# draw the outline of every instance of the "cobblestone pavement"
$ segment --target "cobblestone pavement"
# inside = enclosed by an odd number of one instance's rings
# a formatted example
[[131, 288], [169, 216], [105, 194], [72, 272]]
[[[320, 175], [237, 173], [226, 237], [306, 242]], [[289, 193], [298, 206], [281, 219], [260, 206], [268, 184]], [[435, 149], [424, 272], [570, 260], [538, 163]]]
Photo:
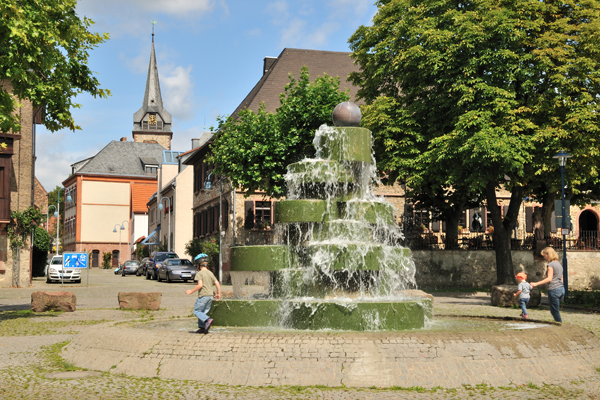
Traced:
[[[199, 383], [191, 380], [134, 377], [113, 371], [92, 375], [85, 372], [73, 375], [55, 374], [79, 369], [77, 365], [71, 365], [62, 358], [62, 350], [67, 343], [82, 336], [81, 332], [105, 328], [109, 321], [159, 320], [164, 318], [186, 320], [196, 299], [183, 293], [192, 283], [161, 283], [134, 276], [123, 277], [113, 275], [111, 271], [93, 270], [90, 275], [90, 288], [86, 287], [85, 276], [82, 284], [65, 284], [64, 290], [72, 291], [77, 297], [77, 311], [73, 313], [57, 313], [35, 314], [28, 311], [32, 292], [36, 290], [62, 290], [61, 285], [49, 285], [37, 277], [31, 288], [17, 289], [0, 289], [0, 399], [252, 399], [462, 399], [466, 398], [497, 399], [516, 397], [530, 399], [600, 399], [600, 372], [583, 379], [567, 381], [549, 375], [547, 384], [537, 382], [521, 385], [492, 386], [477, 384], [452, 387], [423, 388], [410, 385], [382, 389], [374, 386], [365, 388], [301, 386], [250, 387]], [[517, 316], [521, 310], [490, 307], [489, 294], [435, 293], [434, 312], [436, 316], [458, 315], [473, 316]], [[119, 291], [159, 291], [163, 293], [161, 311], [155, 312], [118, 311], [117, 295]], [[582, 327], [600, 337], [600, 314], [563, 310], [563, 319], [568, 323]], [[551, 321], [549, 311], [543, 308], [530, 311], [532, 318]], [[141, 338], [122, 336], [113, 339], [121, 345], [141, 340]], [[208, 362], [202, 366], [209, 372], [212, 364]]]

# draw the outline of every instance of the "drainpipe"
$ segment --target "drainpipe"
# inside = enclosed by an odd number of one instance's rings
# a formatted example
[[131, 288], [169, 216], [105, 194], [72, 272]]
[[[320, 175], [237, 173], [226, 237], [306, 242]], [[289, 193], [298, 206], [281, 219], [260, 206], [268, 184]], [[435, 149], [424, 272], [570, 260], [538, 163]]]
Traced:
[[[36, 112], [33, 117], [32, 124], [32, 185], [31, 194], [32, 192], [31, 206], [35, 206], [35, 173], [36, 151], [36, 120], [43, 107], [41, 105]], [[33, 248], [35, 236], [35, 229], [31, 231], [30, 246], [30, 286], [32, 285], [33, 263]]]

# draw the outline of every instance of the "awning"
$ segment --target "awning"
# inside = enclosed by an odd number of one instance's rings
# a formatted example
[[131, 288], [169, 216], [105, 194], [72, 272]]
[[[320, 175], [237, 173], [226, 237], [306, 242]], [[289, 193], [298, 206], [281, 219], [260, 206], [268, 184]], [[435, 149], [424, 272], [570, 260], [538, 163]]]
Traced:
[[140, 243], [143, 245], [160, 245], [160, 242], [149, 242], [151, 243], [147, 242], [152, 239], [153, 240], [157, 240], [159, 236], [158, 233], [160, 231], [160, 227], [158, 227], [148, 235], [149, 236]]

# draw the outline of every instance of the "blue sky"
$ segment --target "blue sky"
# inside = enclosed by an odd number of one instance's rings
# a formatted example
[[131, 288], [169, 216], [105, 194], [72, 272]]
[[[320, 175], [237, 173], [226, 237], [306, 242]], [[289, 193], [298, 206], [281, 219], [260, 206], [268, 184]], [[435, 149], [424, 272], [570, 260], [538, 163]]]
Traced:
[[349, 51], [347, 40], [360, 25], [368, 25], [377, 11], [372, 0], [294, 0], [265, 1], [217, 0], [80, 0], [77, 9], [80, 16], [84, 15], [96, 22], [91, 30], [110, 33], [110, 40], [92, 51], [89, 63], [104, 88], [110, 89], [113, 95], [108, 99], [96, 99], [84, 94], [76, 98], [83, 108], [73, 110], [75, 121], [83, 129], [73, 132], [67, 130], [52, 133], [38, 126], [36, 175], [47, 190], [51, 190], [69, 176], [72, 163], [94, 155], [111, 141], [125, 137], [132, 141], [133, 114], [142, 104], [151, 46], [151, 20], [155, 20], [155, 46], [164, 106], [173, 116], [173, 150], [188, 151], [191, 147], [191, 141], [216, 122], [216, 116], [230, 114], [262, 76], [262, 63], [265, 56], [278, 56], [285, 47], [338, 51]]

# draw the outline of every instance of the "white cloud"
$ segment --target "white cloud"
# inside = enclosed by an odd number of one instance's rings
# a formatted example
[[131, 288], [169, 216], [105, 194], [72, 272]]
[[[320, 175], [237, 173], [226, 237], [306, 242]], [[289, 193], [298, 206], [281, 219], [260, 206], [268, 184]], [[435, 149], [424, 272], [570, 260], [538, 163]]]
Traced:
[[293, 19], [287, 24], [286, 28], [282, 30], [281, 37], [281, 41], [284, 47], [293, 47], [302, 42], [305, 36], [304, 29], [306, 25], [306, 21], [299, 19]]
[[184, 130], [177, 130], [177, 126], [175, 125], [173, 130], [174, 132], [171, 147], [172, 151], [181, 151], [185, 152], [192, 149], [192, 144], [191, 140], [200, 138], [203, 132], [202, 127], [194, 127]]
[[324, 46], [328, 43], [329, 37], [339, 29], [339, 24], [330, 22], [324, 24], [318, 28], [313, 32], [307, 36], [308, 43], [312, 46]]
[[372, 0], [329, 0], [329, 6], [333, 11], [331, 16], [346, 16], [350, 14], [353, 14], [357, 16], [361, 16], [365, 14], [369, 9], [373, 2]]
[[[156, 33], [175, 27], [179, 27], [182, 20], [194, 25], [200, 17], [213, 13], [218, 6], [226, 17], [230, 15], [226, 0], [80, 0], [77, 6], [77, 11], [80, 16], [86, 16], [96, 22], [93, 31], [104, 31], [110, 33], [111, 37], [119, 37], [125, 35], [136, 36], [136, 37], [149, 35], [151, 31], [151, 20], [157, 20]], [[163, 15], [163, 20], [159, 17]]]
[[167, 66], [163, 69], [165, 72], [161, 74], [160, 78], [162, 95], [165, 108], [173, 115], [174, 119], [186, 120], [191, 119], [194, 115], [195, 106], [193, 92], [193, 88], [194, 84], [191, 77], [192, 65], [185, 68], [181, 66]]
[[277, 25], [283, 24], [289, 17], [289, 6], [286, 0], [281, 0], [269, 4], [267, 7], [267, 12], [271, 14], [274, 18], [273, 22]]
[[262, 30], [259, 28], [254, 28], [256, 29], [248, 30], [245, 32], [245, 36], [250, 37], [260, 37], [262, 34]]
[[92, 156], [101, 149], [90, 145], [84, 150], [66, 151], [64, 143], [68, 141], [76, 141], [82, 137], [73, 140], [73, 135], [84, 135], [81, 131], [74, 133], [65, 131], [54, 133], [44, 132], [42, 129], [36, 136], [36, 157], [37, 155], [35, 175], [47, 191], [53, 190], [57, 186], [62, 186], [62, 182], [71, 174], [71, 164]]

